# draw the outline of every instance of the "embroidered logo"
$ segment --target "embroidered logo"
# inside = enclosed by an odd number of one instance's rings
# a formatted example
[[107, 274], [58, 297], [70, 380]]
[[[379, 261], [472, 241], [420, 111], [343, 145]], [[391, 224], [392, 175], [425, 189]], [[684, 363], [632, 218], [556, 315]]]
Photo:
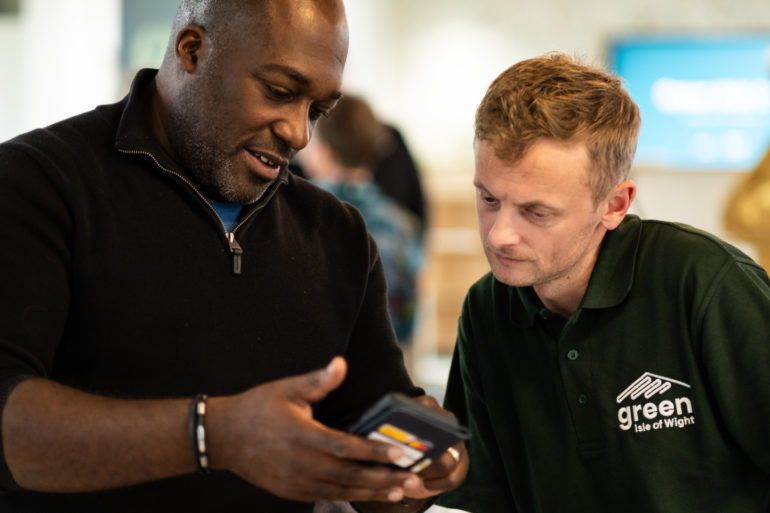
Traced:
[[[692, 402], [685, 389], [691, 389], [689, 384], [673, 379], [645, 372], [616, 397], [617, 404], [622, 405], [618, 410], [619, 429], [626, 431], [632, 429], [639, 433], [670, 428], [683, 428], [695, 423]], [[670, 395], [678, 391], [677, 397], [670, 398]], [[658, 396], [668, 396], [657, 402]], [[673, 388], [672, 393], [666, 394]]]

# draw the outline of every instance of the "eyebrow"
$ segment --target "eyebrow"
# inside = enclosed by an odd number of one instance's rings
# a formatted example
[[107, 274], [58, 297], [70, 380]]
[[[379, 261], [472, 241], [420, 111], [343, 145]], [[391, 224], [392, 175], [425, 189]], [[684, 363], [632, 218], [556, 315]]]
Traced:
[[475, 180], [473, 182], [474, 187], [478, 189], [482, 189], [486, 192], [489, 192], [479, 181]]
[[[540, 200], [534, 200], [519, 204], [515, 204], [520, 208], [534, 208], [532, 207], [544, 208], [554, 212], [560, 212], [561, 210]], [[485, 186], [474, 179], [473, 183], [474, 187], [480, 191], [490, 196], [495, 197]]]
[[[311, 84], [309, 79], [304, 75], [295, 69], [291, 67], [279, 64], [271, 64], [264, 67], [267, 71], [271, 71], [280, 73], [286, 76], [293, 81], [304, 87], [309, 87]], [[336, 91], [330, 95], [329, 99], [336, 100], [340, 99], [342, 96], [342, 91]]]

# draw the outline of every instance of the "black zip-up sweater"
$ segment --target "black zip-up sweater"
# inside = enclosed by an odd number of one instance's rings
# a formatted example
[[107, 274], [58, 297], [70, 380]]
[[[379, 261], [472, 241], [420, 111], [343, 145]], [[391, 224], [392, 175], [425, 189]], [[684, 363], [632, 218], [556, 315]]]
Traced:
[[[191, 397], [198, 392], [213, 395], [236, 393], [265, 382], [323, 367], [335, 355], [345, 355], [350, 365], [345, 384], [316, 407], [316, 418], [339, 428], [388, 390], [417, 394], [408, 376], [388, 318], [384, 275], [376, 248], [358, 212], [307, 182], [284, 172], [256, 204], [247, 208], [244, 221], [229, 235], [205, 198], [180, 174], [152, 136], [145, 114], [155, 71], [140, 71], [126, 99], [42, 129], [33, 131], [0, 145], [0, 323], [0, 409], [13, 386], [26, 377], [41, 376], [91, 393], [130, 398]], [[0, 489], [1, 511], [227, 511], [312, 511], [312, 505], [284, 502], [224, 472], [208, 476], [191, 475], [107, 492], [63, 496], [24, 492], [17, 488], [0, 452]]]

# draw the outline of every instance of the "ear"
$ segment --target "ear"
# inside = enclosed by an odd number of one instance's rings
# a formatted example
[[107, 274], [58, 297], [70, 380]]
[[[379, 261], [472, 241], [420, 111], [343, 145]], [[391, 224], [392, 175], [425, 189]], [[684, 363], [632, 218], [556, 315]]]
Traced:
[[603, 203], [605, 211], [602, 217], [602, 224], [608, 230], [613, 230], [621, 223], [631, 205], [636, 193], [636, 186], [634, 182], [629, 179], [615, 186]]
[[198, 65], [199, 60], [203, 55], [206, 49], [205, 44], [205, 30], [198, 25], [190, 24], [182, 28], [177, 34], [175, 42], [175, 54], [177, 59], [185, 71], [188, 73], [194, 72]]

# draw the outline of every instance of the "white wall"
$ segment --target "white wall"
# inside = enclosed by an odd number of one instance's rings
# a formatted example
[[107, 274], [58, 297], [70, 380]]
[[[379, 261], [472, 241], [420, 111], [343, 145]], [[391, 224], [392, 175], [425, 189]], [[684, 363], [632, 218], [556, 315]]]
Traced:
[[20, 83], [18, 75], [20, 64], [19, 37], [19, 26], [17, 16], [13, 15], [0, 15], [0, 62], [3, 68], [2, 80], [0, 78], [0, 142], [14, 135], [20, 125], [20, 112], [18, 106], [18, 99], [20, 95]]
[[4, 140], [23, 131], [42, 126], [92, 108], [99, 104], [115, 101], [121, 92], [117, 91], [119, 58], [120, 0], [22, 0], [18, 20], [8, 16], [0, 21], [0, 60], [3, 64], [3, 76], [0, 92], [4, 99], [0, 113], [0, 140]]

